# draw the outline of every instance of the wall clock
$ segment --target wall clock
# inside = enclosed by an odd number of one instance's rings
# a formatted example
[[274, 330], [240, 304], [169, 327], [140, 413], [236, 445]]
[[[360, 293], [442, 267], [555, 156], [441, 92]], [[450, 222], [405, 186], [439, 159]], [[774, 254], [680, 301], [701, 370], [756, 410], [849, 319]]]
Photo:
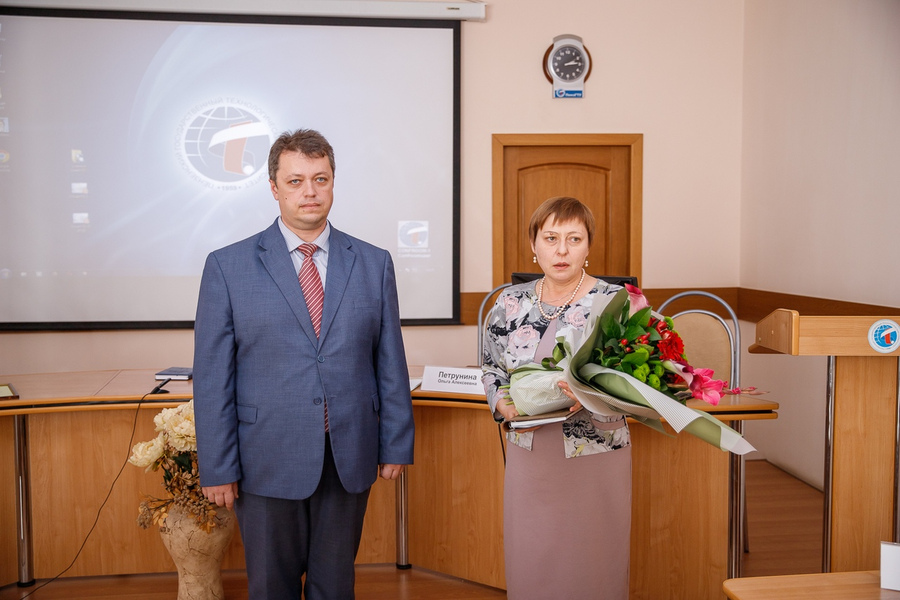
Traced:
[[562, 34], [554, 38], [552, 44], [545, 53], [543, 63], [544, 74], [552, 85], [554, 98], [579, 98], [584, 96], [584, 84], [590, 74], [592, 65], [590, 54], [580, 37], [572, 34]]

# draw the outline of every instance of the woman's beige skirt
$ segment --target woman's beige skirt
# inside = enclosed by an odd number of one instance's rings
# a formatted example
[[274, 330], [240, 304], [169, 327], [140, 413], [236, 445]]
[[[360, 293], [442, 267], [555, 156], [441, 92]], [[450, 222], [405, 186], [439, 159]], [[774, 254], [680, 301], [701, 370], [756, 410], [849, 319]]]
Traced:
[[508, 443], [504, 493], [504, 539], [507, 592], [509, 600], [548, 600], [558, 598], [590, 600], [628, 600], [631, 502], [631, 446], [608, 452], [566, 459], [561, 424], [546, 425], [535, 431], [532, 452]]

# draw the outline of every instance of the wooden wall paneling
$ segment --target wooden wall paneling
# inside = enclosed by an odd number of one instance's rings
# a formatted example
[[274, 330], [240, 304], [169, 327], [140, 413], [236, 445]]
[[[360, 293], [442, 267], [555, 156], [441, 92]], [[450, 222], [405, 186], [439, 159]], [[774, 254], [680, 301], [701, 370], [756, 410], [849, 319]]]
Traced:
[[[160, 472], [147, 472], [130, 464], [123, 465], [134, 443], [151, 439], [156, 435], [152, 420], [159, 409], [154, 406], [140, 409], [133, 441], [129, 442], [135, 415], [133, 410], [33, 415], [29, 417], [29, 428], [35, 576], [39, 578], [53, 577], [69, 566], [89, 531], [118, 472], [123, 469], [81, 554], [65, 576], [174, 571], [174, 566], [155, 528], [142, 529], [137, 525], [138, 507], [144, 495], [161, 496], [165, 493]], [[238, 532], [226, 556], [223, 568], [243, 568], [243, 550]]]
[[[129, 443], [134, 414], [132, 410], [98, 411], [29, 416], [34, 524], [35, 574], [38, 578], [53, 577], [69, 565], [90, 528], [113, 480], [134, 443], [155, 438], [152, 420], [159, 407], [141, 408], [133, 443]], [[81, 555], [66, 576], [160, 572], [173, 572], [174, 566], [154, 526], [144, 531], [137, 525], [138, 505], [145, 494], [164, 496], [160, 472], [146, 472], [128, 463], [124, 469]], [[379, 480], [372, 489], [358, 563], [383, 563], [396, 561], [394, 482]], [[244, 569], [244, 560], [241, 534], [237, 531], [223, 563], [223, 569]]]
[[834, 447], [832, 507], [832, 537], [831, 572], [879, 569], [880, 563], [880, 541], [891, 541], [893, 536], [894, 454], [897, 423], [897, 385], [898, 359], [889, 357], [837, 357], [835, 366]]
[[[687, 291], [700, 290], [719, 296], [736, 312], [738, 311], [738, 288], [728, 287], [720, 288], [668, 288], [642, 289], [652, 307], [656, 307], [677, 294]], [[698, 309], [710, 311], [726, 319], [731, 318], [720, 304], [710, 299], [698, 296], [694, 296], [676, 300], [667, 306], [665, 311], [667, 315], [673, 315], [686, 309]]]
[[[94, 413], [61, 413], [29, 416], [29, 432], [35, 576], [40, 579], [54, 577], [69, 566], [85, 539], [116, 476], [130, 452], [129, 440], [135, 411], [114, 411], [98, 419]], [[160, 495], [162, 478], [159, 473], [148, 473], [129, 464], [125, 466], [105, 507], [81, 554], [66, 576], [173, 571], [174, 567], [157, 533], [151, 529], [143, 530], [136, 523], [139, 503], [144, 494]], [[151, 420], [158, 408], [141, 410], [133, 442], [149, 440], [156, 436]]]
[[640, 424], [632, 423], [633, 496], [630, 580], [630, 600], [717, 600], [721, 598], [721, 584], [727, 577], [728, 533], [728, 454], [687, 434], [669, 438]]
[[[740, 320], [756, 323], [778, 308], [791, 308], [804, 315], [871, 316], [900, 313], [900, 307], [866, 304], [733, 287], [718, 287], [716, 288], [642, 288], [652, 306], [657, 306], [677, 293], [691, 289], [698, 289], [718, 295], [730, 305]], [[486, 292], [469, 292], [461, 294], [461, 324], [474, 326], [477, 322], [477, 309]], [[692, 301], [687, 299], [674, 302], [665, 312], [672, 314], [688, 307], [709, 310], [723, 317], [727, 316], [716, 303], [699, 298]]]
[[356, 560], [356, 564], [383, 563], [396, 563], [397, 559], [396, 530], [396, 481], [388, 481], [379, 477], [371, 489], [364, 523], [362, 539]]
[[897, 314], [900, 310], [896, 307], [868, 304], [807, 296], [742, 288], [738, 288], [738, 315], [743, 321], [758, 322], [773, 311], [779, 308], [789, 308], [797, 311], [802, 315], [865, 316], [876, 316], [888, 314]]
[[[0, 556], [17, 557], [17, 524], [15, 462], [14, 453], [15, 449], [13, 417], [0, 417], [0, 481], [4, 485], [0, 485]], [[0, 560], [0, 586], [19, 581], [17, 561], [11, 560]]]
[[502, 496], [503, 466], [499, 435], [485, 405], [461, 408], [415, 406], [414, 411], [417, 429], [415, 463], [409, 470], [409, 498], [410, 562], [415, 565], [491, 586], [505, 588], [502, 535]]

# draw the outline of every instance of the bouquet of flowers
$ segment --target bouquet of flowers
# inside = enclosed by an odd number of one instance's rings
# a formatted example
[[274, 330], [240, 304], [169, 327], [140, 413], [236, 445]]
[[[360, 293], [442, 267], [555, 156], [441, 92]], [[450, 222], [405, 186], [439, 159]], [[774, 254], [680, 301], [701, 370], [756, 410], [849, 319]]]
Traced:
[[[691, 398], [700, 399], [712, 405], [719, 404], [725, 382], [712, 379], [713, 371], [709, 369], [695, 369], [688, 364], [684, 352], [684, 343], [676, 331], [671, 318], [653, 315], [650, 307], [639, 289], [626, 284], [629, 298], [615, 315], [615, 310], [620, 303], [615, 301], [602, 312], [599, 318], [597, 338], [589, 360], [590, 364], [613, 369], [625, 373], [682, 403]], [[585, 378], [602, 377], [604, 371], [591, 367], [581, 369]]]
[[138, 523], [142, 528], [147, 528], [152, 524], [162, 526], [171, 508], [175, 505], [194, 517], [201, 528], [207, 532], [218, 525], [215, 506], [208, 501], [202, 493], [199, 478], [193, 404], [192, 400], [174, 408], [164, 409], [153, 419], [159, 435], [153, 440], [136, 444], [128, 461], [136, 466], [155, 471], [163, 469], [163, 485], [169, 494], [168, 498], [147, 497], [140, 505]]
[[673, 328], [671, 319], [654, 314], [639, 289], [629, 286], [621, 290], [604, 306], [597, 302], [583, 331], [571, 330], [568, 336], [559, 338], [553, 357], [538, 364], [524, 365], [511, 374], [510, 395], [520, 413], [535, 414], [560, 408], [567, 400], [556, 387], [558, 381], [566, 381], [580, 403], [592, 412], [606, 416], [627, 415], [663, 433], [662, 418], [677, 432], [686, 431], [724, 450], [742, 454], [755, 450], [740, 434], [706, 413], [687, 406], [686, 401], [694, 397], [716, 406], [723, 393], [738, 393], [740, 390], [727, 390], [723, 381], [712, 379], [712, 370], [692, 367], [685, 358], [683, 341]]

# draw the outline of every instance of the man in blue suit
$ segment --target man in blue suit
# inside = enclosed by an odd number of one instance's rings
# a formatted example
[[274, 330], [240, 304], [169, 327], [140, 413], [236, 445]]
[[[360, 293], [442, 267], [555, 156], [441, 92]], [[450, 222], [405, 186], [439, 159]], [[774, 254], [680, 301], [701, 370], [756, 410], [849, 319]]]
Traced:
[[249, 595], [253, 600], [348, 599], [354, 598], [354, 565], [370, 488], [378, 476], [395, 480], [413, 459], [414, 431], [407, 365], [402, 343], [395, 277], [389, 253], [334, 229], [327, 219], [333, 201], [334, 155], [331, 146], [317, 131], [284, 132], [272, 146], [269, 157], [270, 186], [282, 213], [270, 227], [256, 235], [211, 253], [203, 270], [195, 328], [194, 396], [200, 475], [205, 496], [219, 506], [235, 507], [245, 548]]

